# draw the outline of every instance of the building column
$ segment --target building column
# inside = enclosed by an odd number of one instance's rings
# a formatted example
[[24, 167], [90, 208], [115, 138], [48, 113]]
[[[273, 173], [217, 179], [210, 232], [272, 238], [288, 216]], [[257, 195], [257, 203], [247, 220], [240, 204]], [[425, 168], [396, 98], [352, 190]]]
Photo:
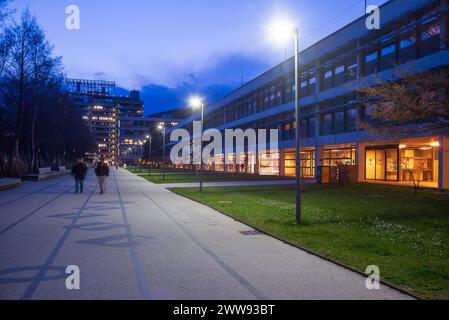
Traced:
[[440, 136], [439, 139], [439, 158], [438, 181], [438, 185], [440, 190], [449, 190], [449, 136]]
[[[357, 64], [357, 76], [356, 74], [357, 81], [360, 81], [363, 76], [363, 53], [361, 52], [357, 52], [356, 62]], [[360, 40], [357, 40], [357, 46], [356, 44], [357, 50], [359, 50], [360, 46]]]
[[323, 166], [323, 161], [324, 147], [322, 146], [316, 146], [315, 149], [315, 178], [318, 178], [319, 168], [319, 167]]
[[254, 173], [255, 175], [259, 175], [260, 173], [259, 166], [260, 162], [259, 155], [258, 147], [257, 150], [255, 154], [255, 164]]
[[356, 160], [357, 170], [358, 182], [361, 182], [365, 180], [365, 169], [366, 160], [365, 158], [366, 154], [365, 149], [366, 151], [366, 143], [357, 143], [356, 150]]
[[285, 149], [281, 149], [283, 150], [279, 150], [279, 175], [281, 176], [285, 176]]
[[315, 89], [315, 95], [318, 96], [321, 90], [321, 73], [321, 69], [319, 68], [320, 64], [320, 61], [317, 61], [315, 65], [317, 69], [317, 71], [315, 73], [316, 80]]

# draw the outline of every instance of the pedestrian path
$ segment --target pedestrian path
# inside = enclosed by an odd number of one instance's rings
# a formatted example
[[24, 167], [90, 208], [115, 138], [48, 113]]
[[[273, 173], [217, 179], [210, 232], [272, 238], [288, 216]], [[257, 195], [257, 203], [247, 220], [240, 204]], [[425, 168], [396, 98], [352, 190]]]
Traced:
[[[86, 181], [84, 194], [75, 196], [73, 182], [68, 176], [49, 181], [27, 183], [16, 189], [0, 192], [0, 299], [243, 299], [411, 299], [407, 295], [385, 286], [377, 291], [366, 290], [366, 279], [362, 276], [263, 234], [250, 235], [251, 228], [196, 202], [184, 198], [124, 170], [111, 170], [111, 177], [107, 180], [107, 194], [99, 195], [95, 176], [90, 172]], [[73, 291], [66, 289], [66, 267], [73, 265], [80, 268], [81, 289]]]

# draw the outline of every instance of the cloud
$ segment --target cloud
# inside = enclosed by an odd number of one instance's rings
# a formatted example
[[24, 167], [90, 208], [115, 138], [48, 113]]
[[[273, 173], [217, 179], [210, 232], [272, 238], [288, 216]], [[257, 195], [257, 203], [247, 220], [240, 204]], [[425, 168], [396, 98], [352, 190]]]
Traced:
[[[137, 87], [141, 89], [141, 98], [145, 102], [146, 114], [156, 113], [161, 111], [184, 107], [186, 106], [189, 96], [194, 95], [200, 95], [204, 97], [208, 103], [213, 103], [244, 83], [247, 82], [266, 70], [270, 67], [269, 63], [261, 60], [259, 58], [241, 54], [233, 54], [228, 56], [216, 57], [212, 57], [207, 65], [208, 66], [194, 72], [187, 72], [187, 70], [178, 70], [178, 82], [173, 85], [168, 85], [161, 83], [148, 82], [149, 78], [142, 74], [134, 74], [134, 82], [140, 83]], [[122, 95], [123, 88], [119, 89]]]
[[219, 84], [204, 86], [199, 86], [194, 84], [184, 83], [175, 88], [154, 84], [148, 84], [141, 89], [141, 98], [145, 103], [145, 114], [148, 115], [171, 109], [187, 107], [187, 101], [190, 96], [199, 92], [200, 92], [208, 103], [212, 103], [232, 91], [236, 87], [224, 84]]

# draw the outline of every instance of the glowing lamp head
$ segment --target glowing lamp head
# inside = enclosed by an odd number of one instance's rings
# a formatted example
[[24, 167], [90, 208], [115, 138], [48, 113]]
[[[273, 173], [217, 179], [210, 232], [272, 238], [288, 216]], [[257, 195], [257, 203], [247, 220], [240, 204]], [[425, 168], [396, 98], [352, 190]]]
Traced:
[[146, 137], [147, 140], [151, 138], [150, 137], [148, 134]]
[[193, 108], [198, 109], [202, 107], [203, 103], [202, 99], [200, 97], [196, 96], [192, 97], [191, 97], [189, 101], [189, 105]]
[[278, 17], [272, 21], [269, 25], [268, 30], [268, 35], [269, 41], [279, 45], [285, 45], [291, 40], [293, 35], [297, 32], [295, 25], [291, 20], [285, 17]]

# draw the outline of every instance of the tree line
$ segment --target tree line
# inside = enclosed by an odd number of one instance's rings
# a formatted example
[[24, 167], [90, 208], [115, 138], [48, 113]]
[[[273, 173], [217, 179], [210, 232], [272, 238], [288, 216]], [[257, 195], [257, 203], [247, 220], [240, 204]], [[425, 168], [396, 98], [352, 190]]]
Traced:
[[63, 90], [64, 78], [64, 69], [61, 57], [55, 55], [53, 45], [49, 43], [44, 32], [39, 25], [35, 17], [27, 10], [23, 12], [19, 21], [14, 20], [8, 7], [9, 0], [0, 0], [0, 160], [0, 176], [19, 177], [27, 173], [36, 173], [40, 167], [54, 167], [68, 165], [95, 147], [94, 140], [90, 131], [83, 123], [80, 112], [73, 105]]

